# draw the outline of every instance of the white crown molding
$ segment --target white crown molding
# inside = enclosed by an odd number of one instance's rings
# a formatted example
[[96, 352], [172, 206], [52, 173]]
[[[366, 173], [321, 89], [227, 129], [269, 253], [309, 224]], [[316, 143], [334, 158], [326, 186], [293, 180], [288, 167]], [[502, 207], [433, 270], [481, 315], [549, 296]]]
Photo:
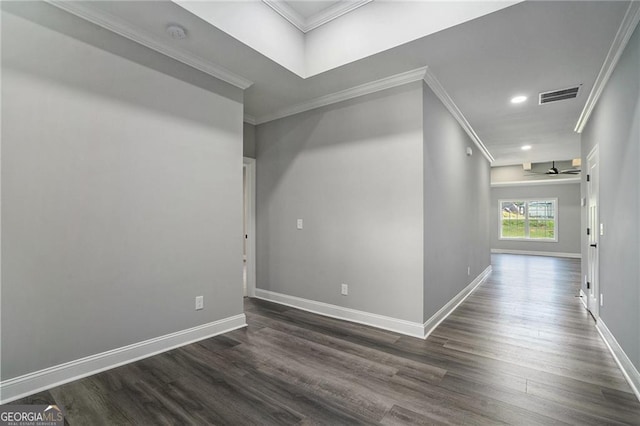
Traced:
[[0, 404], [4, 404], [29, 395], [123, 365], [221, 334], [247, 326], [245, 314], [240, 314], [234, 316], [133, 344], [44, 369], [0, 382]]
[[305, 33], [327, 23], [371, 2], [373, 0], [347, 0], [336, 4], [314, 15], [307, 19], [307, 27]]
[[253, 82], [238, 75], [225, 68], [194, 54], [176, 49], [157, 37], [136, 27], [128, 22], [105, 12], [89, 6], [91, 2], [51, 0], [44, 0], [48, 3], [65, 11], [138, 43], [149, 48], [223, 81], [244, 90], [251, 86]]
[[517, 181], [499, 182], [492, 182], [490, 187], [500, 187], [523, 186], [538, 186], [547, 185], [570, 184], [581, 184], [581, 178], [577, 177], [575, 178], [566, 178], [542, 180]]
[[492, 266], [490, 265], [482, 272], [466, 287], [432, 316], [423, 324], [423, 338], [427, 338], [451, 313], [475, 291], [481, 284], [485, 282], [492, 270]]
[[581, 259], [582, 257], [581, 253], [555, 252], [538, 251], [522, 250], [496, 249], [491, 249], [491, 253], [496, 254], [512, 254], [519, 255], [538, 256], [557, 257], [566, 258]]
[[306, 33], [316, 28], [342, 16], [372, 1], [373, 0], [353, 0], [341, 1], [326, 9], [321, 11], [314, 15], [306, 19], [283, 1], [275, 0], [261, 0], [267, 5], [302, 32]]
[[640, 19], [640, 1], [631, 1], [612, 44], [585, 104], [580, 116], [574, 129], [575, 132], [582, 133], [593, 111], [624, 50]]
[[423, 324], [385, 316], [358, 310], [283, 294], [261, 289], [256, 289], [255, 293], [255, 297], [261, 299], [292, 307], [325, 316], [366, 325], [414, 337], [424, 338], [423, 328]]
[[306, 22], [305, 18], [300, 15], [292, 8], [289, 5], [282, 1], [270, 0], [262, 0], [265, 4], [271, 8], [289, 22], [302, 32], [306, 33], [305, 29], [306, 27]]
[[357, 86], [331, 94], [323, 96], [289, 107], [256, 118], [256, 123], [261, 124], [278, 119], [284, 118], [296, 114], [358, 97], [413, 82], [421, 80], [424, 76], [427, 67], [420, 68]]
[[453, 100], [431, 71], [427, 68], [425, 73], [424, 80], [458, 122], [479, 149], [486, 159], [492, 164], [495, 160], [494, 158], [466, 119]]
[[607, 327], [600, 317], [596, 323], [596, 328], [600, 335], [619, 367], [622, 371], [623, 375], [632, 389], [637, 399], [640, 401], [640, 373], [618, 342], [615, 337]]
[[249, 114], [245, 113], [244, 112], [243, 121], [249, 124], [256, 125], [256, 118]]

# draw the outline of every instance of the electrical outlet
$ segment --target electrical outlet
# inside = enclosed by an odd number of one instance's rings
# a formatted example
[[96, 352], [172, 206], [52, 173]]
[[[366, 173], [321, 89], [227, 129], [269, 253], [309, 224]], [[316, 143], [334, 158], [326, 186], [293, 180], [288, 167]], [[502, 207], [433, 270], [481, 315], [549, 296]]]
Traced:
[[298, 230], [302, 230], [303, 228], [303, 219], [297, 219], [297, 228]]
[[471, 273], [470, 266], [468, 266], [468, 270], [467, 273], [468, 271], [468, 275], [469, 277]]
[[603, 295], [601, 292], [600, 297], [600, 305], [602, 308], [603, 304]]
[[204, 306], [204, 301], [203, 296], [197, 296], [195, 299], [195, 310], [202, 310]]
[[348, 296], [348, 285], [343, 283], [342, 285], [341, 283], [341, 294], [346, 296], [347, 294]]

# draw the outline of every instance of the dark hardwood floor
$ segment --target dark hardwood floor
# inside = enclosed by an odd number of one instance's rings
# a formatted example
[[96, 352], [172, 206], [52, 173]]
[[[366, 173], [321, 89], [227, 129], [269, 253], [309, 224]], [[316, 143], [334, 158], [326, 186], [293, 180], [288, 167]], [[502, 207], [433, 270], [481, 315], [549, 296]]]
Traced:
[[127, 424], [227, 424], [231, 425], [302, 424], [378, 424], [535, 425], [568, 424], [577, 425], [640, 424], [640, 406], [596, 331], [593, 321], [578, 299], [580, 265], [578, 260], [507, 255], [493, 256], [493, 272], [486, 283], [441, 324], [426, 341], [316, 315], [267, 302], [246, 299], [245, 306], [249, 327], [190, 345], [43, 392], [15, 403], [56, 403], [65, 406], [69, 425]]

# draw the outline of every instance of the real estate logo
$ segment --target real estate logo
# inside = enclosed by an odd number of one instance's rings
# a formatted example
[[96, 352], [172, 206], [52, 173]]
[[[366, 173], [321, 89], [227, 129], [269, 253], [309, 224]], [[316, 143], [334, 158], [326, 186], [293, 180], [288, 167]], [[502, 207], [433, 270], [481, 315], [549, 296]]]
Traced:
[[56, 405], [5, 405], [0, 407], [0, 426], [64, 426], [64, 413], [62, 408]]

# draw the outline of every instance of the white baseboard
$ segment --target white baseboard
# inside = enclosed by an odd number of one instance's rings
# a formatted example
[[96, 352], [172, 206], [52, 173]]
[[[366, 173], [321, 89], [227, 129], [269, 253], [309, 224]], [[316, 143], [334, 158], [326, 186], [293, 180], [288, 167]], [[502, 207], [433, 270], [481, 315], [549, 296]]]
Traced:
[[508, 254], [527, 255], [546, 256], [555, 257], [572, 258], [581, 259], [581, 253], [572, 253], [556, 252], [534, 251], [519, 250], [497, 249], [491, 249], [491, 253], [498, 254]]
[[422, 339], [426, 338], [437, 325], [441, 322], [461, 303], [483, 282], [491, 271], [491, 266], [489, 266], [465, 288], [424, 324], [366, 312], [283, 294], [261, 289], [256, 289], [255, 297], [261, 299], [303, 310], [325, 316], [366, 325]]
[[613, 335], [606, 326], [602, 319], [598, 319], [596, 323], [596, 328], [612, 355], [630, 386], [635, 394], [637, 399], [640, 401], [640, 374], [637, 369], [628, 357]]
[[459, 293], [439, 310], [423, 324], [424, 338], [427, 338], [439, 324], [443, 321], [467, 298], [487, 279], [492, 270], [492, 266], [489, 266], [480, 274], [464, 289]]
[[352, 309], [344, 307], [287, 295], [257, 288], [255, 292], [255, 297], [261, 299], [292, 307], [325, 316], [375, 327], [414, 337], [423, 338], [423, 327], [421, 323], [413, 322]]
[[89, 376], [107, 370], [161, 353], [182, 346], [247, 326], [245, 314], [238, 315], [144, 341], [55, 366], [0, 382], [0, 404], [4, 404], [44, 390]]
[[586, 295], [582, 289], [581, 288], [579, 292], [580, 300], [586, 309], [588, 310], [587, 300], [587, 296]]

